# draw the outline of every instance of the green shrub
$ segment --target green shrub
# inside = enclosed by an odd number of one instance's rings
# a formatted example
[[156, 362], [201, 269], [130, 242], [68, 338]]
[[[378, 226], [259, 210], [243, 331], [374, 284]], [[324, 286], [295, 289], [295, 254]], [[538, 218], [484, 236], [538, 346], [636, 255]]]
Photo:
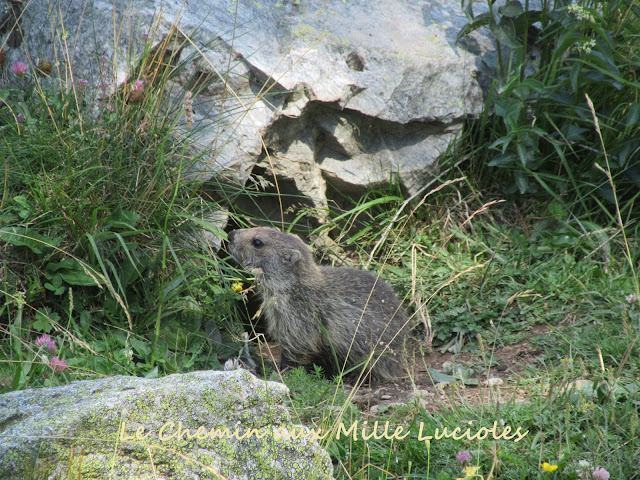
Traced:
[[617, 0], [541, 1], [539, 9], [529, 8], [529, 2], [511, 1], [496, 9], [492, 0], [488, 1], [489, 11], [474, 17], [471, 1], [463, 0], [462, 6], [470, 22], [459, 32], [459, 40], [480, 27], [487, 27], [494, 36], [498, 47], [497, 74], [491, 89], [485, 114], [472, 128], [474, 145], [479, 145], [475, 157], [484, 165], [504, 171], [508, 192], [531, 193], [541, 188], [557, 199], [581, 205], [583, 212], [590, 212], [599, 205], [609, 209], [613, 201], [612, 190], [606, 178], [593, 164], [603, 164], [603, 148], [596, 133], [585, 95], [592, 99], [600, 122], [611, 165], [611, 171], [619, 190], [623, 210], [627, 216], [635, 209], [640, 185], [640, 83], [637, 79], [640, 66], [636, 41], [640, 32], [640, 9], [632, 2]]
[[[70, 368], [62, 375], [77, 376], [118, 372], [151, 375], [220, 365], [216, 354], [229, 355], [224, 344], [234, 345], [222, 332], [234, 315], [236, 294], [227, 287], [234, 273], [203, 239], [202, 227], [221, 237], [223, 232], [205, 219], [220, 209], [199, 197], [200, 183], [187, 179], [186, 171], [203, 153], [190, 148], [193, 131], [175, 128], [185, 115], [186, 92], [169, 92], [168, 80], [175, 71], [168, 69], [128, 82], [110, 94], [110, 62], [104, 57], [99, 60], [99, 78], [67, 85], [53, 73], [47, 76], [20, 73], [0, 93], [5, 108], [0, 109], [0, 154], [4, 188], [0, 204], [0, 294], [0, 335], [11, 340], [0, 351], [6, 363], [0, 363], [6, 386], [14, 389], [37, 385], [45, 378], [30, 365], [49, 361], [46, 350], [34, 348], [34, 340], [43, 333], [57, 338], [57, 354], [65, 357]], [[138, 71], [150, 73], [156, 54], [147, 53], [140, 61]]]

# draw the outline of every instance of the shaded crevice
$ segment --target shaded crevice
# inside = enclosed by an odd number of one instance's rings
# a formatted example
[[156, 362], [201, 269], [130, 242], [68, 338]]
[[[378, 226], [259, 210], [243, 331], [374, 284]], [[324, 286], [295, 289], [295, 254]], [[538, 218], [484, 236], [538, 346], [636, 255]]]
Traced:
[[[399, 148], [418, 143], [429, 136], [445, 134], [448, 124], [441, 122], [433, 122], [429, 123], [416, 121], [404, 124], [368, 116], [356, 110], [340, 108], [336, 102], [315, 102], [308, 103], [303, 113], [299, 117], [282, 116], [273, 122], [264, 136], [267, 147], [276, 151], [285, 149], [296, 138], [311, 135], [314, 140], [315, 162], [320, 164], [328, 152], [335, 152], [337, 156], [347, 160], [358, 154], [371, 154], [385, 148]], [[349, 145], [344, 143], [350, 141]]]
[[[304, 142], [309, 144], [309, 155], [305, 162], [319, 169], [324, 181], [336, 189], [356, 195], [363, 193], [367, 187], [349, 181], [348, 177], [358, 178], [365, 174], [364, 170], [373, 169], [377, 176], [371, 180], [375, 183], [387, 182], [394, 176], [402, 165], [401, 157], [407, 150], [423, 148], [419, 145], [431, 138], [447, 134], [448, 125], [441, 122], [426, 123], [417, 121], [404, 124], [372, 117], [351, 109], [343, 109], [336, 103], [316, 102], [307, 102], [301, 116], [293, 117], [284, 115], [274, 121], [264, 136], [265, 143], [270, 152], [276, 156], [280, 153], [285, 157], [291, 151], [293, 142]], [[336, 162], [342, 163], [346, 178], [340, 178], [327, 163], [335, 167]]]
[[216, 83], [220, 84], [222, 83], [214, 72], [207, 70], [197, 70], [185, 86], [186, 90], [193, 92], [196, 94], [201, 94], [212, 95], [214, 92], [210, 90]]
[[245, 64], [249, 72], [249, 83], [251, 91], [255, 94], [261, 93], [270, 96], [284, 94], [289, 92], [287, 89], [270, 76], [257, 68], [245, 59], [239, 56]]
[[263, 190], [274, 197], [260, 199], [258, 204], [251, 198], [244, 199], [241, 204], [243, 210], [254, 213], [255, 218], [281, 219], [280, 204], [273, 176], [276, 174], [286, 222], [294, 221], [305, 209], [310, 210], [305, 223], [315, 222], [313, 209], [326, 208], [327, 202], [332, 203], [336, 192], [355, 198], [374, 186], [396, 181], [400, 173], [403, 181], [413, 175], [429, 177], [429, 160], [438, 156], [433, 138], [445, 137], [450, 126], [439, 122], [428, 123], [416, 121], [405, 124], [372, 117], [355, 110], [341, 108], [337, 102], [304, 101], [304, 87], [295, 92], [282, 92], [282, 103], [302, 101], [299, 115], [280, 114], [263, 135], [265, 148], [252, 170], [252, 176], [267, 179], [272, 185]]
[[[286, 225], [292, 223], [296, 218], [301, 210], [310, 210], [314, 208], [313, 201], [301, 192], [293, 179], [281, 176], [277, 177], [277, 186], [272, 174], [266, 166], [257, 165], [253, 168], [250, 183], [254, 185], [254, 193], [245, 192], [235, 199], [234, 208], [245, 213], [248, 217], [258, 221], [266, 219], [277, 221], [281, 220], [281, 207]], [[310, 226], [318, 227], [319, 223], [312, 217], [308, 217], [305, 221]]]

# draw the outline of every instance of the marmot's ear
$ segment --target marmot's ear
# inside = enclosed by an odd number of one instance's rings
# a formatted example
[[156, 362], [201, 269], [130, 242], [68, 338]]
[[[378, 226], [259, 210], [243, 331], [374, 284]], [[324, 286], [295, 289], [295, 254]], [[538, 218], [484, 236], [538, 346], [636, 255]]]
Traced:
[[283, 263], [288, 264], [294, 264], [300, 260], [302, 255], [300, 251], [296, 249], [286, 249], [284, 250], [282, 260], [283, 258]]

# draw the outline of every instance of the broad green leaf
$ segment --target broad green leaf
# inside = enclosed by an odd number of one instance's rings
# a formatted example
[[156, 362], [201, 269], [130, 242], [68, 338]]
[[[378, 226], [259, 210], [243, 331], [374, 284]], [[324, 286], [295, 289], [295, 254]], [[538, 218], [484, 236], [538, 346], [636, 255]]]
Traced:
[[507, 17], [503, 17], [498, 24], [489, 25], [490, 30], [500, 44], [508, 46], [512, 48], [518, 48], [522, 46], [517, 40], [515, 27], [512, 19]]
[[97, 275], [88, 273], [88, 268], [85, 269], [77, 260], [71, 258], [67, 258], [58, 263], [48, 263], [45, 270], [45, 275], [49, 280], [53, 279], [57, 274], [68, 284], [78, 286], [95, 286], [103, 283]]
[[528, 150], [527, 146], [522, 143], [518, 143], [516, 146], [517, 151], [519, 160], [520, 160], [521, 165], [526, 167], [528, 163]]
[[519, 100], [512, 98], [503, 98], [496, 102], [494, 107], [495, 109], [495, 114], [501, 117], [506, 118], [508, 117], [513, 119], [517, 119], [520, 114], [522, 108], [522, 104]]
[[581, 42], [583, 38], [581, 34], [578, 33], [573, 30], [570, 30], [562, 34], [561, 34], [557, 41], [554, 51], [553, 57], [550, 63], [553, 64], [557, 64], [570, 48], [576, 44]]
[[461, 0], [461, 8], [470, 23], [474, 20], [473, 9], [473, 0]]
[[[25, 381], [25, 377], [26, 377], [23, 372], [23, 368], [15, 368], [15, 371], [12, 382], [12, 386], [13, 390], [18, 390], [24, 385]], [[30, 362], [24, 362], [24, 364], [28, 364]]]
[[429, 371], [430, 375], [434, 381], [434, 382], [446, 384], [450, 383], [455, 381], [455, 377], [452, 376], [447, 374], [442, 373], [437, 370], [433, 368], [429, 368]]
[[[527, 11], [524, 11], [513, 19], [516, 31], [521, 33], [528, 32], [530, 27], [535, 24], [541, 22], [543, 18], [542, 12], [538, 10], [531, 10]], [[530, 36], [529, 39], [529, 44], [533, 40]]]
[[25, 227], [4, 227], [0, 229], [0, 240], [15, 246], [23, 246], [28, 248], [38, 255], [41, 255], [53, 247], [57, 246], [61, 240], [60, 238], [52, 239], [48, 236], [42, 235]]
[[627, 116], [625, 128], [629, 128], [635, 126], [640, 118], [640, 103], [634, 102], [630, 107]]
[[588, 129], [575, 124], [570, 124], [563, 128], [563, 134], [568, 141], [573, 142], [581, 141], [585, 141], [585, 137], [584, 134], [588, 134], [592, 131]]
[[463, 375], [459, 373], [454, 376], [442, 373], [437, 370], [433, 368], [429, 368], [430, 375], [434, 382], [446, 384], [451, 383], [456, 381], [460, 381], [467, 385], [474, 386], [479, 384], [478, 379], [468, 378]]
[[112, 227], [128, 229], [134, 229], [141, 216], [137, 213], [125, 210], [120, 210], [115, 212], [109, 217], [107, 219], [105, 223], [107, 227]]
[[494, 21], [488, 11], [479, 15], [471, 22], [465, 25], [458, 33], [456, 40], [456, 42], [460, 41], [464, 37], [470, 33], [480, 28], [490, 25]]
[[52, 326], [48, 317], [52, 314], [50, 312], [44, 313], [40, 311], [37, 311], [35, 316], [36, 318], [32, 325], [33, 329], [40, 332], [49, 333], [52, 331]]
[[544, 93], [546, 90], [546, 86], [540, 81], [536, 79], [532, 78], [527, 78], [529, 79], [525, 79], [521, 84], [521, 87], [526, 88], [532, 90], [537, 93]]
[[508, 153], [506, 154], [498, 155], [491, 160], [488, 164], [488, 166], [495, 167], [502, 167], [515, 164], [516, 156], [512, 153]]
[[18, 204], [22, 208], [18, 210], [18, 215], [24, 220], [28, 219], [31, 213], [31, 207], [26, 196], [21, 195], [13, 198], [14, 202]]
[[520, 171], [516, 171], [514, 174], [515, 181], [519, 191], [522, 194], [526, 193], [528, 190], [529, 185], [529, 181], [527, 176], [524, 172]]
[[506, 17], [512, 17], [510, 18], [516, 17], [523, 13], [524, 9], [519, 1], [512, 0], [507, 2], [504, 6], [500, 7], [498, 11]]
[[131, 345], [133, 349], [141, 355], [146, 356], [150, 354], [151, 350], [148, 342], [140, 340], [132, 336], [129, 340]]

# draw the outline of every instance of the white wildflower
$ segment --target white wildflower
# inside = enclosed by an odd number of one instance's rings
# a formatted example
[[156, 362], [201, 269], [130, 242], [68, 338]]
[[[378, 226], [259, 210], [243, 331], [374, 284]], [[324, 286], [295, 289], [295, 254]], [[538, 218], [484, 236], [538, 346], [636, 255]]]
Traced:
[[592, 14], [586, 10], [582, 5], [573, 4], [568, 7], [568, 11], [574, 15], [579, 21], [585, 21], [594, 23], [595, 20]]

